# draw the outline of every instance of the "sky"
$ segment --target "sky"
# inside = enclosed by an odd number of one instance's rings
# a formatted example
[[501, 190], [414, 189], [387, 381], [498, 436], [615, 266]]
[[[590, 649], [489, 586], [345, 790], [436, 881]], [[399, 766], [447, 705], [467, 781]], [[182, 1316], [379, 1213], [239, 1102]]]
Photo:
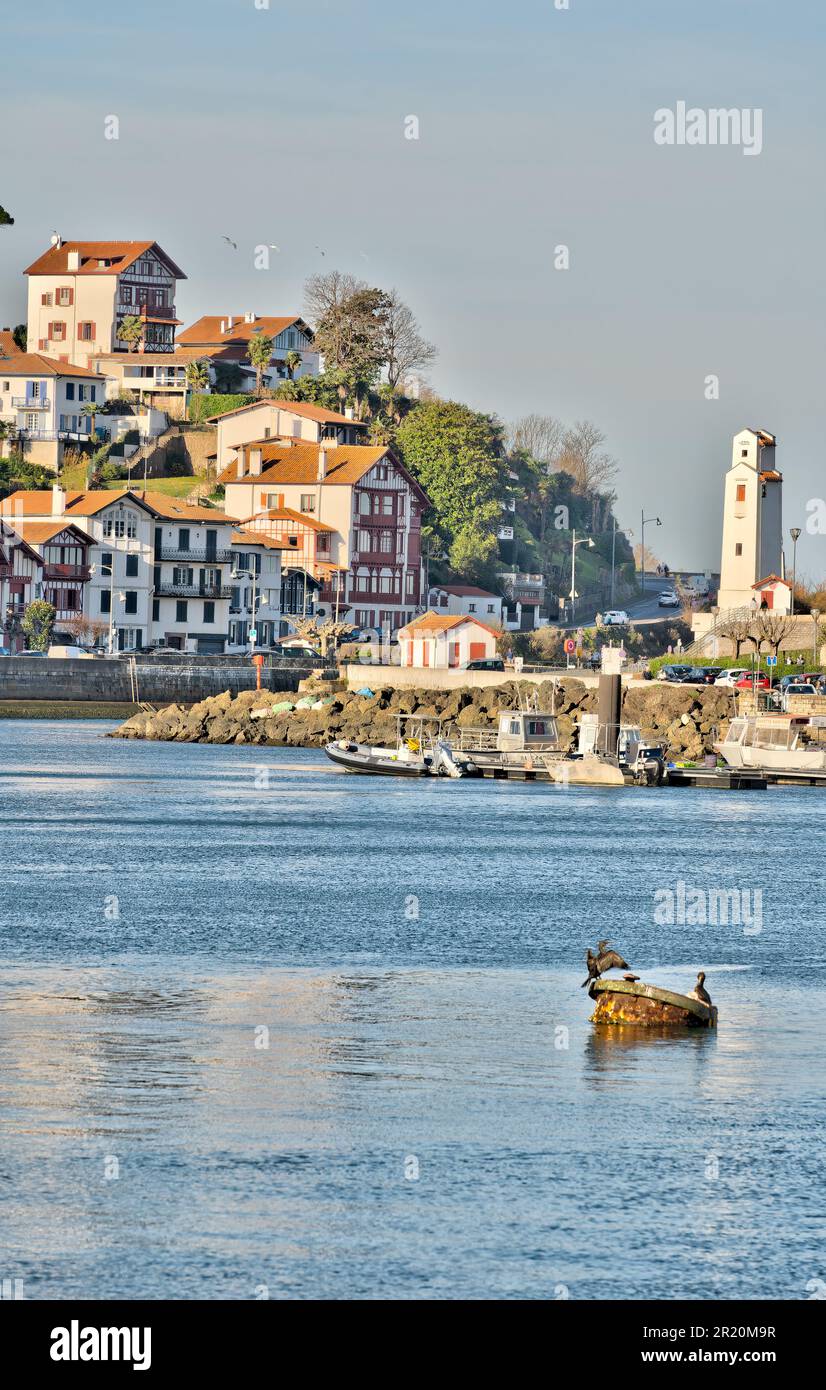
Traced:
[[[525, 0], [514, 6], [495, 0], [316, 0], [309, 6], [278, 0], [73, 0], [39, 0], [37, 7], [6, 0], [1, 46], [6, 122], [0, 201], [17, 220], [0, 231], [0, 328], [25, 319], [24, 267], [45, 249], [55, 228], [66, 239], [156, 239], [189, 276], [177, 293], [178, 316], [187, 324], [203, 313], [300, 314], [306, 277], [335, 267], [402, 293], [440, 353], [429, 376], [438, 393], [512, 421], [529, 411], [597, 422], [619, 464], [617, 511], [622, 524], [638, 533], [641, 507], [664, 522], [645, 539], [673, 568], [719, 569], [723, 480], [736, 430], [759, 426], [776, 434], [784, 485], [784, 530], [799, 524], [798, 576], [826, 577], [826, 536], [807, 534], [807, 502], [826, 496], [823, 425], [826, 6], [819, 0], [595, 0]], [[689, 106], [762, 111], [762, 150], [753, 156], [737, 146], [655, 144], [655, 111]], [[254, 268], [254, 247], [275, 242], [268, 270]], [[105, 139], [106, 117], [118, 117], [118, 140]], [[418, 140], [404, 137], [411, 115], [418, 119]], [[557, 269], [559, 246], [568, 247], [569, 267]], [[711, 376], [718, 378], [719, 398], [707, 399]]]

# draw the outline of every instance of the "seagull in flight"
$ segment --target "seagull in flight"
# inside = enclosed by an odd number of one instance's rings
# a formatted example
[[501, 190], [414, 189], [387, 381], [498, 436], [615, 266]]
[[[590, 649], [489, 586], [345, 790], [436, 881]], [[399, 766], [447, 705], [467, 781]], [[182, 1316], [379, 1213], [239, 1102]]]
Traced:
[[276, 251], [276, 252], [280, 252], [280, 247], [272, 243], [268, 244], [268, 249], [272, 249]]
[[320, 247], [316, 245], [315, 249], [319, 251], [322, 256], [326, 256], [326, 255], [325, 251], [320, 248]]
[[229, 236], [222, 235], [221, 239], [228, 243], [233, 249], [237, 250], [238, 246], [236, 242], [232, 240]]

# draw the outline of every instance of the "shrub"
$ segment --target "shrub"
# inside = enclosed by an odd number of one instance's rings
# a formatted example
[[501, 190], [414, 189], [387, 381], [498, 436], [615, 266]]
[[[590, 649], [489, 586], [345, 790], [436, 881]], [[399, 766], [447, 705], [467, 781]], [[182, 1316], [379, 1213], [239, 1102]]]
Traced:
[[199, 423], [211, 416], [224, 414], [254, 402], [257, 397], [247, 394], [201, 394], [190, 397], [189, 406], [189, 420], [194, 423]]

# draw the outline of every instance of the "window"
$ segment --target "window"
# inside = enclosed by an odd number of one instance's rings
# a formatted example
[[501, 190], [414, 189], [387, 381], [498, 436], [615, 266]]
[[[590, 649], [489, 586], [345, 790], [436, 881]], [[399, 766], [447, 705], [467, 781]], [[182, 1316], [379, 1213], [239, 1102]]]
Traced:
[[744, 446], [741, 450], [741, 458], [748, 458], [748, 448]]
[[65, 340], [65, 323], [61, 321], [52, 323], [50, 337], [55, 341], [61, 341]]
[[160, 599], [153, 599], [152, 604], [152, 622], [158, 622], [160, 618]]
[[735, 556], [742, 556], [742, 543], [735, 543]]
[[94, 339], [95, 335], [95, 323], [88, 321], [78, 323], [78, 331], [77, 335], [79, 340], [84, 341], [90, 341]]
[[190, 587], [193, 582], [193, 569], [186, 567], [179, 567], [173, 567], [173, 584], [177, 587]]
[[137, 534], [137, 519], [135, 514], [127, 511], [123, 511], [114, 516], [107, 517], [103, 524], [103, 534], [106, 539], [113, 535], [118, 538], [128, 537], [135, 538]]
[[190, 530], [187, 528], [179, 528], [178, 535], [178, 549], [181, 551], [188, 551], [190, 548]]
[[113, 552], [102, 552], [101, 557], [101, 565], [104, 571], [110, 572], [113, 564]]
[[73, 301], [73, 292], [71, 288], [67, 287], [59, 287], [56, 291], [56, 303], [61, 306], [71, 306]]
[[477, 609], [475, 603], [471, 602], [468, 606], [469, 613], [476, 613]]
[[75, 399], [75, 384], [70, 382], [65, 385], [65, 394], [67, 402]]
[[125, 598], [124, 610], [126, 614], [136, 614], [138, 610], [138, 596], [136, 591], [126, 591]]
[[107, 615], [111, 613], [111, 591], [108, 589], [102, 589], [100, 593], [100, 613]]
[[736, 487], [736, 500], [739, 504], [745, 502], [746, 498], [746, 487], [745, 483], [739, 483]]
[[359, 513], [362, 515], [370, 515], [372, 508], [370, 495], [366, 493], [361, 493], [359, 497]]
[[[415, 576], [413, 571], [408, 571], [406, 578], [406, 592], [408, 597], [412, 597], [414, 595], [415, 585]], [[441, 602], [441, 606], [447, 606], [447, 596], [443, 595]]]
[[302, 494], [300, 497], [300, 511], [304, 513], [315, 512], [315, 494]]
[[82, 383], [78, 385], [78, 392], [77, 397], [79, 401], [84, 401], [87, 397], [87, 387]]
[[215, 605], [213, 601], [205, 601], [203, 607], [203, 620], [205, 624], [212, 624], [215, 620]]
[[176, 603], [176, 622], [181, 623], [186, 623], [188, 619], [188, 601], [184, 600], [178, 600]]
[[386, 554], [390, 554], [394, 552], [395, 545], [393, 532], [389, 531], [382, 531], [380, 538], [380, 551]]
[[319, 533], [316, 539], [316, 551], [318, 555], [322, 555], [329, 556], [330, 550], [330, 536], [326, 533]]
[[126, 577], [138, 577], [138, 555], [129, 554], [126, 557], [125, 571]]
[[381, 507], [383, 515], [393, 515], [394, 511], [393, 497], [392, 494], [387, 493], [383, 495], [381, 502]]
[[52, 293], [48, 292], [41, 295], [41, 306], [51, 306], [53, 302], [53, 298]]
[[488, 603], [487, 606], [487, 610], [486, 610], [488, 614], [493, 614], [495, 611], [495, 605], [492, 603]]
[[357, 533], [357, 549], [360, 551], [370, 551], [372, 547], [371, 533], [366, 530], [359, 530]]

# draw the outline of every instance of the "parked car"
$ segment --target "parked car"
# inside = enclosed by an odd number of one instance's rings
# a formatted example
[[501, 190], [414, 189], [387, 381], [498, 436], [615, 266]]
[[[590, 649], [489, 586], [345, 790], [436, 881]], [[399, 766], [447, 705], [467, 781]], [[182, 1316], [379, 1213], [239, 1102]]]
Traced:
[[764, 673], [754, 674], [751, 672], [747, 672], [735, 682], [735, 688], [746, 690], [754, 687], [760, 690], [767, 690], [771, 689], [771, 683], [768, 677]]
[[658, 596], [658, 606], [661, 608], [676, 608], [680, 607], [680, 597], [673, 591], [663, 591]]
[[659, 680], [674, 682], [681, 682], [685, 680], [688, 674], [693, 668], [687, 664], [669, 664], [660, 667], [657, 676]]
[[14, 654], [19, 657], [36, 658], [46, 658], [46, 653], [42, 651], [32, 650], [23, 650]]
[[602, 622], [603, 626], [624, 625], [629, 624], [630, 620], [628, 613], [624, 610], [610, 610], [603, 614]]
[[718, 686], [727, 687], [734, 687], [740, 678], [748, 673], [751, 668], [725, 668], [717, 677], [714, 683]]
[[477, 659], [466, 662], [461, 669], [466, 670], [504, 671], [505, 668], [504, 661], [501, 657], [490, 657], [492, 658]]
[[93, 655], [88, 649], [75, 645], [63, 644], [65, 645], [50, 645], [47, 655], [52, 659], [56, 658], [69, 659], [91, 659]]
[[703, 683], [709, 685], [716, 684], [720, 672], [720, 668], [715, 666], [706, 666], [694, 668], [697, 673], [697, 679]]
[[293, 643], [286, 645], [279, 643], [273, 643], [267, 650], [273, 654], [284, 658], [305, 660], [311, 658], [318, 662], [321, 654], [309, 645]]
[[816, 687], [810, 682], [799, 682], [788, 685], [783, 693], [783, 697], [784, 707], [788, 707], [787, 703], [790, 697], [799, 695], [806, 696], [817, 695]]

